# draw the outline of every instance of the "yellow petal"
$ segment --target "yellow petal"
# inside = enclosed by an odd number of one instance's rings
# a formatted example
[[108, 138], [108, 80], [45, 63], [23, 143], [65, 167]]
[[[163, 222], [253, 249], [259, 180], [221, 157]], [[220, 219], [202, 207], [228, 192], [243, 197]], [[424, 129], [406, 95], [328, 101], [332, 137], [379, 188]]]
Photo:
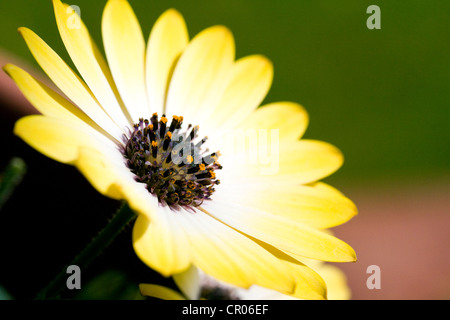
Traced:
[[5, 71], [15, 82], [24, 95], [40, 113], [47, 116], [73, 121], [79, 124], [87, 124], [106, 135], [108, 134], [79, 109], [46, 85], [32, 76], [22, 69], [12, 64], [8, 64], [3, 67]]
[[179, 221], [188, 236], [189, 243], [192, 257], [192, 263], [206, 273], [222, 281], [235, 285], [246, 288], [253, 284], [257, 284], [266, 287], [289, 292], [293, 292], [294, 286], [293, 278], [281, 261], [253, 241], [241, 234], [209, 216], [199, 211], [196, 213], [178, 214]]
[[200, 275], [199, 270], [195, 266], [191, 265], [186, 271], [176, 274], [172, 277], [177, 286], [189, 300], [198, 300], [200, 296], [201, 290]]
[[290, 295], [299, 299], [318, 300], [322, 300], [326, 298], [328, 289], [327, 286], [326, 281], [324, 281], [323, 277], [308, 267], [303, 264], [299, 263], [286, 261], [296, 281], [296, 285], [294, 293]]
[[[321, 300], [326, 299], [327, 293], [327, 287], [322, 277], [308, 265], [304, 264], [302, 260], [293, 257], [273, 246], [256, 238], [249, 236], [255, 242], [281, 260], [295, 281], [295, 290], [291, 292], [280, 290], [276, 293], [265, 290], [260, 290], [260, 287], [255, 288], [252, 292], [247, 292], [248, 299], [252, 299], [252, 296], [259, 295], [261, 299], [273, 299], [277, 300], [284, 299], [308, 299]], [[318, 261], [316, 260], [307, 260], [310, 261]], [[261, 288], [265, 289], [269, 288]]]
[[224, 134], [231, 128], [242, 122], [251, 114], [255, 111], [266, 95], [271, 85], [273, 77], [273, 67], [271, 62], [265, 57], [258, 55], [243, 57], [237, 61], [230, 70], [227, 81], [223, 79], [226, 83], [226, 88], [216, 107], [210, 106], [208, 110], [204, 110], [198, 115], [200, 123], [207, 123], [208, 127], [212, 128], [211, 133], [207, 132], [209, 136], [221, 137]]
[[49, 157], [61, 162], [72, 164], [79, 157], [79, 147], [89, 147], [104, 150], [109, 149], [115, 151], [116, 146], [108, 139], [94, 130], [86, 126], [81, 126], [74, 123], [59, 119], [38, 115], [33, 115], [22, 118], [16, 122], [14, 129], [14, 133], [35, 149]]
[[305, 109], [299, 104], [291, 102], [278, 102], [265, 105], [259, 108], [245, 119], [239, 127], [243, 129], [268, 129], [266, 130], [278, 129], [280, 139], [285, 139], [290, 140], [299, 139], [304, 133], [308, 125], [308, 115]]
[[244, 175], [247, 177], [246, 182], [257, 182], [270, 180], [275, 183], [286, 183], [305, 184], [317, 181], [334, 173], [343, 164], [343, 156], [339, 149], [328, 143], [320, 141], [303, 139], [298, 141], [280, 140], [277, 135], [263, 135], [259, 132], [255, 143], [249, 143], [245, 146], [241, 147], [241, 152], [230, 154], [223, 152], [227, 156], [220, 159], [230, 176], [238, 177]]
[[343, 160], [343, 156], [340, 150], [328, 143], [320, 141], [303, 139], [294, 143], [280, 146], [280, 165], [279, 170], [275, 175], [288, 177], [292, 175], [298, 178], [297, 183], [307, 183], [319, 180], [328, 176], [335, 172], [342, 166]]
[[111, 118], [105, 113], [92, 93], [86, 85], [64, 61], [39, 37], [35, 33], [28, 29], [23, 27], [18, 30], [23, 37], [36, 60], [42, 68], [63, 93], [83, 111], [88, 116], [101, 127], [114, 137], [117, 141], [121, 141], [123, 132]]
[[357, 214], [357, 209], [353, 202], [338, 191], [330, 187], [325, 190], [325, 184], [321, 183], [317, 183], [310, 185], [299, 185], [295, 183], [286, 184], [284, 183], [271, 183], [270, 179], [267, 179], [267, 183], [251, 183], [228, 184], [222, 183], [220, 190], [216, 190], [233, 200], [233, 202], [253, 207], [270, 213], [297, 221], [316, 228], [323, 229], [333, 227], [344, 223]]
[[95, 149], [88, 147], [80, 147], [77, 159], [75, 160], [74, 164], [87, 179], [97, 191], [104, 195], [114, 199], [124, 199], [124, 194], [123, 189], [129, 186], [133, 181], [134, 183], [133, 175], [127, 167], [117, 159], [114, 163], [114, 158], [110, 152], [108, 156]]
[[140, 117], [147, 117], [151, 113], [148, 104], [145, 83], [145, 70], [144, 66], [145, 54], [145, 44], [141, 28], [137, 19], [129, 3], [124, 0], [109, 0], [105, 7], [102, 20], [102, 33], [106, 56], [113, 76], [119, 92], [134, 122], [137, 122]]
[[152, 112], [164, 113], [164, 109], [168, 87], [175, 65], [180, 55], [187, 45], [189, 41], [188, 31], [184, 20], [181, 14], [177, 11], [173, 9], [169, 9], [162, 14], [155, 23], [154, 27], [152, 28], [148, 43], [146, 55], [146, 82], [148, 98]]
[[331, 264], [323, 263], [318, 266], [314, 269], [321, 275], [325, 282], [327, 286], [327, 299], [332, 300], [349, 300], [351, 297], [351, 291], [347, 283], [347, 279], [344, 272], [337, 267]]
[[165, 300], [186, 300], [182, 295], [174, 290], [171, 289], [163, 286], [152, 284], [140, 284], [139, 287], [140, 291], [143, 296], [147, 296]]
[[157, 219], [151, 221], [143, 215], [139, 215], [135, 223], [133, 230], [133, 243], [134, 249], [139, 258], [150, 267], [159, 272], [166, 277], [183, 271], [189, 267], [190, 263], [190, 250], [186, 236], [183, 231], [176, 216], [177, 212], [173, 212], [167, 207], [163, 208], [161, 207], [158, 212], [161, 216]]
[[149, 193], [148, 189], [146, 184], [135, 181], [135, 177], [132, 173], [132, 179], [123, 179], [122, 184], [122, 192], [124, 197], [127, 201], [131, 209], [138, 214], [146, 217], [151, 221], [155, 221], [161, 218], [160, 210], [161, 208], [158, 201], [158, 198]]
[[185, 119], [185, 123], [197, 123], [192, 121], [204, 110], [213, 106], [216, 104], [224, 89], [224, 79], [233, 63], [235, 50], [233, 37], [230, 31], [226, 28], [222, 26], [215, 26], [204, 30], [194, 37], [182, 54], [175, 68], [170, 84], [167, 98], [166, 113], [170, 115], [182, 115]]
[[201, 206], [212, 216], [226, 224], [242, 232], [269, 244], [293, 256], [301, 256], [319, 260], [328, 261], [341, 262], [356, 261], [356, 256], [354, 250], [346, 243], [336, 238], [314, 228], [308, 226], [297, 221], [273, 214], [247, 206], [246, 207], [234, 204], [227, 200], [215, 197], [213, 201], [206, 202]]
[[104, 59], [81, 19], [73, 9], [67, 5], [62, 4], [60, 0], [53, 0], [54, 9], [56, 20], [60, 35], [69, 54], [73, 62], [88, 86], [104, 109], [117, 124], [122, 128], [130, 124], [126, 116], [126, 111], [121, 105], [118, 100], [118, 96], [108, 67]]

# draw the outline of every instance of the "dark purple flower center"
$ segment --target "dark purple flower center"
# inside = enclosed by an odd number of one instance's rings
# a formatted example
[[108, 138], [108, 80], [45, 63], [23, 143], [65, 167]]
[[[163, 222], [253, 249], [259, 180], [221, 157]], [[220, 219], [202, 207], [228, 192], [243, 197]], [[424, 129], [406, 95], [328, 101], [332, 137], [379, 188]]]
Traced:
[[223, 168], [218, 162], [219, 152], [208, 153], [208, 149], [202, 151], [202, 145], [207, 138], [199, 140], [197, 136], [198, 126], [189, 125], [186, 130], [182, 129], [183, 117], [174, 116], [169, 126], [168, 121], [164, 114], [159, 120], [155, 112], [149, 120], [140, 119], [139, 121], [124, 139], [124, 146], [122, 150], [127, 166], [136, 176], [136, 181], [146, 184], [149, 192], [157, 197], [160, 203], [175, 209], [182, 207], [189, 208], [200, 206], [204, 200], [210, 200], [214, 190], [214, 186], [221, 182], [216, 178], [215, 170]]

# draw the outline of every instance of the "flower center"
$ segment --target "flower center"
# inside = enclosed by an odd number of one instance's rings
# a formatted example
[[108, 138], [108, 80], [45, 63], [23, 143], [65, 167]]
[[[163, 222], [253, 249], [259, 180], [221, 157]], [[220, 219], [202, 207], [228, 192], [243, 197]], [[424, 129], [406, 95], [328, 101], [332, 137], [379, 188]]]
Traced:
[[156, 112], [149, 120], [139, 119], [139, 123], [134, 124], [134, 128], [125, 138], [125, 144], [122, 151], [126, 159], [126, 163], [129, 168], [136, 176], [136, 181], [146, 184], [149, 192], [157, 197], [159, 202], [163, 205], [167, 205], [173, 209], [177, 209], [181, 207], [190, 208], [200, 206], [204, 200], [209, 200], [215, 190], [214, 186], [220, 183], [214, 171], [223, 167], [217, 162], [219, 152], [208, 153], [208, 149], [202, 151], [202, 145], [208, 138], [198, 139], [198, 126], [193, 126], [189, 124], [186, 130], [182, 129], [183, 117], [174, 116], [169, 126], [168, 119], [163, 115], [159, 120]]

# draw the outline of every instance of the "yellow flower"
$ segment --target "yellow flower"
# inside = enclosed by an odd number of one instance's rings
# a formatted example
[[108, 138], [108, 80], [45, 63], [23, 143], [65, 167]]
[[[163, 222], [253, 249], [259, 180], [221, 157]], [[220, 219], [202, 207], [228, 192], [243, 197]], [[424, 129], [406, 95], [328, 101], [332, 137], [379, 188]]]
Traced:
[[[182, 15], [172, 9], [168, 10], [156, 21], [146, 45], [138, 20], [126, 0], [108, 0], [103, 14], [102, 31], [106, 61], [81, 21], [68, 6], [54, 0], [54, 9], [59, 32], [66, 48], [81, 77], [74, 71], [34, 32], [26, 28], [18, 29], [36, 60], [67, 99], [58, 94], [17, 66], [7, 65], [5, 69], [27, 98], [43, 114], [24, 117], [15, 124], [14, 132], [32, 147], [55, 160], [75, 166], [100, 193], [112, 198], [125, 200], [138, 215], [133, 231], [134, 249], [142, 261], [165, 276], [176, 274], [194, 265], [213, 277], [237, 286], [248, 287], [254, 284], [307, 298], [325, 297], [325, 283], [317, 273], [297, 260], [301, 257], [327, 261], [355, 261], [355, 253], [348, 244], [320, 230], [344, 223], [357, 213], [352, 202], [335, 189], [317, 181], [331, 174], [342, 165], [343, 157], [339, 150], [324, 142], [298, 139], [306, 129], [308, 118], [304, 109], [296, 103], [276, 102], [258, 108], [268, 91], [272, 81], [273, 66], [264, 56], [254, 55], [235, 60], [234, 38], [225, 26], [215, 26], [205, 29], [190, 40]], [[296, 267], [295, 276], [286, 261]]]

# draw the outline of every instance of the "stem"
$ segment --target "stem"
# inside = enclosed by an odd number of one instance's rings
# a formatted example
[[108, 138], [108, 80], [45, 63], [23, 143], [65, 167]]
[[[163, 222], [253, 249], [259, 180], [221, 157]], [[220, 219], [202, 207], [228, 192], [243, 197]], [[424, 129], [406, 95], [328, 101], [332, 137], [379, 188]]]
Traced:
[[22, 180], [27, 168], [25, 162], [20, 158], [15, 157], [11, 159], [9, 163], [0, 177], [0, 210], [5, 202], [9, 199], [12, 194], [14, 190], [19, 184]]
[[111, 244], [116, 237], [131, 221], [135, 219], [136, 215], [125, 202], [109, 222], [87, 246], [80, 254], [73, 259], [71, 263], [64, 268], [49, 284], [49, 285], [39, 292], [36, 298], [37, 300], [41, 300], [49, 298], [58, 297], [63, 289], [66, 288], [66, 282], [68, 277], [67, 268], [70, 265], [75, 265], [82, 269], [86, 268], [107, 246]]

